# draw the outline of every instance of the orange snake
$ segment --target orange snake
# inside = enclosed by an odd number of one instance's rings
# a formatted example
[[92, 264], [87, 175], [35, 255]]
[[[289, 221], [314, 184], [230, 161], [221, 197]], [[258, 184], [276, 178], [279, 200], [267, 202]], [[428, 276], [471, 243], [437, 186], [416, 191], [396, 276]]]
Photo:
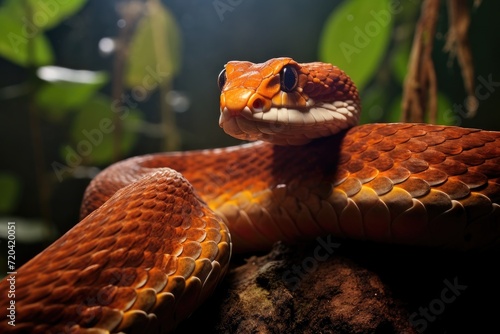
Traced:
[[[277, 58], [258, 65], [248, 62], [229, 62], [219, 77], [221, 113], [220, 124], [226, 132], [240, 139], [267, 140], [228, 148], [148, 155], [125, 160], [107, 168], [88, 187], [82, 206], [82, 220], [70, 231], [18, 270], [16, 277], [16, 327], [9, 326], [7, 317], [0, 319], [0, 332], [29, 333], [51, 333], [168, 332], [189, 315], [212, 292], [227, 270], [231, 251], [267, 250], [277, 240], [292, 242], [328, 234], [340, 237], [466, 249], [486, 247], [495, 243], [500, 234], [500, 132], [421, 124], [375, 124], [356, 126], [360, 105], [357, 90], [347, 75], [336, 67], [323, 63], [300, 64], [289, 58]], [[5, 312], [9, 301], [2, 296], [0, 308]], [[3, 293], [9, 289], [5, 278], [0, 284]]]

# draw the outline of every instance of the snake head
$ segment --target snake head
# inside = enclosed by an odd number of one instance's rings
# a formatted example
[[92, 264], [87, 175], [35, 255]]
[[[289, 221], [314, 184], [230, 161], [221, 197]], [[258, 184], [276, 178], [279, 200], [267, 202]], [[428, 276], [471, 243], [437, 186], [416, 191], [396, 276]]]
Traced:
[[256, 64], [246, 61], [232, 61], [227, 63], [217, 79], [221, 90], [220, 107], [221, 113], [219, 123], [226, 133], [236, 138], [244, 140], [263, 140], [282, 145], [302, 145], [316, 138], [329, 136], [357, 124], [360, 111], [359, 95], [353, 82], [342, 70], [330, 64], [318, 62], [301, 64], [290, 58], [283, 57]]

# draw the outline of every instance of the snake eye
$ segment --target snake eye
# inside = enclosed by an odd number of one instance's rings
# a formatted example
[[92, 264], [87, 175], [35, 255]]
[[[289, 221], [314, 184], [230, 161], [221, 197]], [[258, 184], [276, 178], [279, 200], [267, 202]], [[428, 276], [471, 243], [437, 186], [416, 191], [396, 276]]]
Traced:
[[283, 67], [283, 68], [280, 72], [280, 80], [281, 90], [285, 92], [289, 92], [293, 91], [296, 87], [298, 83], [298, 75], [297, 70], [293, 67], [294, 66], [288, 65]]
[[224, 69], [219, 73], [218, 78], [218, 85], [220, 90], [222, 90], [226, 82], [227, 77], [226, 76], [226, 69]]

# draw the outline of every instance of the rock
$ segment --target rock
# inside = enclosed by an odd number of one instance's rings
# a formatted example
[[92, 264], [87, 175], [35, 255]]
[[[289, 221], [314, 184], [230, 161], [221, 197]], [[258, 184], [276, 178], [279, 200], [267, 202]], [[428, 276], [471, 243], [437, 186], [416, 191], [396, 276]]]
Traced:
[[488, 305], [487, 300], [497, 301], [500, 297], [499, 276], [495, 268], [500, 254], [497, 250], [480, 253], [463, 253], [415, 247], [376, 244], [367, 242], [338, 241], [324, 237], [307, 244], [288, 246], [280, 243], [276, 244], [270, 253], [256, 256], [234, 258], [232, 268], [214, 295], [177, 329], [176, 333], [198, 332], [209, 333], [431, 333], [455, 333], [484, 331], [499, 327], [496, 320], [499, 309], [498, 303]]

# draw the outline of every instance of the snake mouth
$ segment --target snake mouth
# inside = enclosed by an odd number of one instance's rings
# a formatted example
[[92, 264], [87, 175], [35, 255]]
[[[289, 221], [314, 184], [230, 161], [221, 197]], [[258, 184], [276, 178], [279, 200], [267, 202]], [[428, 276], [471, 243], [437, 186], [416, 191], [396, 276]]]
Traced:
[[330, 103], [318, 103], [312, 107], [300, 109], [285, 107], [273, 107], [266, 111], [252, 111], [249, 107], [245, 107], [236, 114], [225, 108], [221, 109], [219, 124], [227, 134], [242, 140], [263, 140], [280, 145], [303, 145], [316, 138], [333, 135], [357, 124], [359, 107], [353, 100], [337, 101]]

